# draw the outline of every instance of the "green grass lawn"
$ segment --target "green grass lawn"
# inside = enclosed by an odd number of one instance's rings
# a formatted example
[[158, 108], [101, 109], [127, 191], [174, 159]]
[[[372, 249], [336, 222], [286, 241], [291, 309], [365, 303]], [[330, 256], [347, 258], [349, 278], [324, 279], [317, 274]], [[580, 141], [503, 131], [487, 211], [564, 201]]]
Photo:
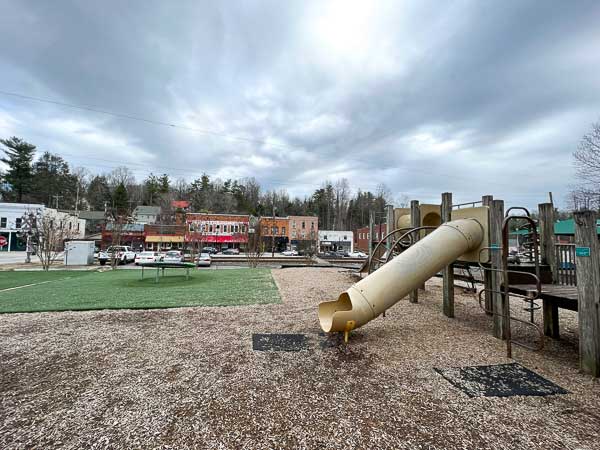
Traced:
[[[140, 280], [141, 270], [122, 270], [103, 272], [65, 271], [35, 272], [0, 272], [0, 313], [106, 309], [164, 308], [188, 306], [221, 306], [275, 303], [281, 301], [278, 290], [269, 269], [190, 270], [190, 280], [185, 280], [185, 271], [181, 269], [166, 269], [166, 277], [161, 277], [159, 283], [155, 283], [154, 270], [146, 270], [144, 280]], [[3, 290], [3, 289], [25, 286], [17, 289]]]

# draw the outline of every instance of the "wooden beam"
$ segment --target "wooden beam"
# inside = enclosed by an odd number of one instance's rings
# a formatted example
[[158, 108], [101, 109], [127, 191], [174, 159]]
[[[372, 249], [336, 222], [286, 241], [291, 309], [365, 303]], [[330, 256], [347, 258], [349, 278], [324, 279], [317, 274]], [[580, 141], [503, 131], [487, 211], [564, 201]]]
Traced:
[[[485, 291], [484, 294], [486, 314], [491, 315], [493, 314], [492, 293], [487, 290], [491, 289], [492, 281], [492, 272], [488, 271], [484, 271], [484, 287]], [[489, 209], [493, 200], [493, 195], [483, 195], [482, 198], [482, 206], [487, 206]], [[491, 236], [489, 235], [491, 228], [488, 227], [488, 242], [492, 242]], [[488, 212], [488, 224], [490, 218]]]
[[[502, 265], [502, 257], [501, 253], [502, 241], [502, 224], [504, 217], [504, 204], [503, 200], [492, 200], [490, 210], [490, 220], [489, 224], [490, 236], [490, 247], [494, 248], [490, 252], [491, 267], [494, 269], [501, 269]], [[493, 330], [494, 336], [501, 339], [505, 339], [504, 323], [503, 312], [505, 299], [501, 291], [501, 286], [502, 274], [498, 272], [491, 272], [490, 284], [490, 288], [493, 292], [491, 298], [492, 302], [493, 318]]]
[[575, 255], [578, 298], [579, 346], [580, 360], [580, 370], [595, 377], [600, 377], [600, 252], [597, 233], [597, 212], [585, 210], [574, 213], [576, 254]]
[[[542, 203], [538, 205], [539, 217], [540, 249], [541, 263], [549, 265], [552, 276], [552, 282], [556, 284], [558, 273], [555, 247], [554, 224], [554, 208], [552, 203]], [[559, 312], [558, 307], [553, 302], [543, 300], [543, 323], [545, 335], [556, 339], [559, 338]]]
[[[454, 268], [452, 263], [442, 270], [443, 280], [443, 314], [450, 318], [454, 318]], [[447, 192], [442, 194], [441, 211], [441, 219], [442, 223], [449, 222], [451, 219], [452, 205], [452, 193]]]
[[[420, 215], [419, 200], [412, 200], [410, 204], [411, 212], [411, 227], [415, 228], [420, 226]], [[418, 289], [416, 289], [410, 293], [410, 303], [418, 303]], [[421, 234], [417, 232], [412, 234], [415, 243], [419, 238]]]

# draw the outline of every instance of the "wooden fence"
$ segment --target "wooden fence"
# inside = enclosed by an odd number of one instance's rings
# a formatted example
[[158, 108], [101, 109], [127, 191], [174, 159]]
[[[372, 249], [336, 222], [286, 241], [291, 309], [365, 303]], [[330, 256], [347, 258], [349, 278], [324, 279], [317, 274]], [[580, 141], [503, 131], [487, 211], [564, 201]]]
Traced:
[[575, 246], [575, 244], [555, 244], [557, 267], [557, 279], [555, 280], [556, 284], [563, 285], [575, 286], [576, 284]]

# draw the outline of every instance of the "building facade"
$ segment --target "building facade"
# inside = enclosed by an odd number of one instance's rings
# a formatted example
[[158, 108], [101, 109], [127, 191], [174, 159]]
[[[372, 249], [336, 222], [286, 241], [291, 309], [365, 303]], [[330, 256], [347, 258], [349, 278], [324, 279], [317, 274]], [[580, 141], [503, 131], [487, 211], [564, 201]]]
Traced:
[[318, 233], [318, 239], [319, 243], [318, 248], [319, 253], [323, 252], [332, 251], [354, 252], [354, 240], [352, 231], [343, 231], [321, 230]]
[[180, 250], [185, 247], [185, 240], [187, 229], [187, 225], [174, 225], [152, 224], [144, 224], [144, 232], [145, 250], [153, 251]]
[[[355, 247], [356, 249], [364, 252], [368, 252], [369, 246], [369, 240], [371, 237], [369, 233], [369, 226], [357, 229], [355, 233]], [[374, 235], [372, 238], [373, 243], [373, 247], [383, 238], [384, 238], [387, 232], [387, 224], [378, 224], [373, 227], [374, 231]]]
[[261, 234], [264, 244], [265, 251], [271, 251], [280, 252], [285, 250], [288, 248], [289, 240], [289, 234], [290, 223], [288, 217], [261, 217], [260, 220]]
[[129, 246], [132, 250], [137, 252], [143, 250], [145, 241], [144, 230], [144, 224], [133, 223], [118, 225], [116, 227], [114, 223], [107, 223], [102, 232], [102, 242], [101, 247], [104, 249], [112, 245], [118, 245]]
[[161, 212], [161, 208], [157, 206], [150, 206], [142, 205], [136, 207], [132, 213], [135, 223], [146, 224], [152, 224], [156, 223], [160, 216]]
[[291, 245], [297, 245], [299, 241], [310, 240], [316, 240], [318, 237], [318, 217], [314, 216], [288, 216], [289, 224], [289, 237]]
[[220, 249], [233, 248], [244, 249], [248, 241], [247, 237], [249, 221], [249, 215], [225, 214], [193, 213], [187, 213], [185, 217], [187, 228], [186, 242], [199, 246], [210, 246]]
[[0, 246], [0, 251], [26, 251], [26, 240], [20, 237], [21, 229], [23, 225], [23, 218], [26, 214], [33, 213], [37, 215], [38, 213], [53, 220], [65, 221], [65, 229], [69, 239], [82, 239], [85, 235], [85, 231], [86, 221], [72, 214], [51, 208], [47, 208], [42, 204], [6, 203], [0, 203], [0, 234], [3, 238], [4, 245]]

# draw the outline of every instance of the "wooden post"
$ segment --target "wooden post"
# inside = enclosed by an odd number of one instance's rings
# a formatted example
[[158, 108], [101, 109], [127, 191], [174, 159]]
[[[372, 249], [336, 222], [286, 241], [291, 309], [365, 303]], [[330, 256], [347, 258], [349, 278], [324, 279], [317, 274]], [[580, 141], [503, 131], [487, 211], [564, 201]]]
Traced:
[[576, 254], [575, 258], [578, 296], [579, 346], [580, 362], [580, 370], [595, 377], [600, 377], [600, 251], [597, 232], [597, 214], [593, 211], [585, 210], [574, 213]]
[[373, 250], [374, 222], [374, 216], [373, 211], [369, 211], [369, 220], [368, 243], [368, 247], [369, 259], [372, 259], [373, 254]]
[[[420, 226], [420, 217], [419, 200], [412, 200], [410, 205], [411, 209], [411, 227], [415, 228]], [[416, 289], [410, 293], [410, 303], [418, 303], [418, 289]], [[412, 234], [413, 242], [416, 242], [420, 236], [420, 232], [416, 232]]]
[[[492, 283], [492, 272], [488, 271], [484, 271], [484, 288], [486, 291], [484, 293], [485, 304], [486, 314], [491, 315], [493, 314], [493, 310], [492, 293], [487, 291], [489, 289], [491, 289]], [[489, 209], [493, 200], [493, 195], [486, 195], [482, 197], [482, 206], [487, 206]], [[488, 242], [492, 242], [490, 234], [491, 228], [488, 227]], [[488, 223], [490, 223], [490, 216], [488, 211]]]
[[[490, 247], [493, 247], [490, 251], [491, 267], [498, 270], [502, 268], [502, 257], [501, 253], [502, 241], [502, 224], [504, 217], [504, 204], [503, 200], [492, 200], [491, 204], [489, 225], [490, 233]], [[494, 336], [500, 339], [505, 339], [504, 322], [503, 314], [504, 308], [504, 304], [506, 300], [501, 292], [501, 288], [502, 274], [498, 272], [491, 272], [490, 289], [494, 291], [491, 297], [493, 314], [493, 330]]]
[[[443, 278], [443, 311], [444, 315], [450, 318], [454, 318], [454, 269], [453, 264], [450, 264], [444, 268], [442, 272]], [[442, 223], [449, 222], [451, 219], [452, 205], [452, 193], [447, 192], [442, 194], [441, 211], [441, 217]]]
[[[555, 247], [554, 224], [554, 209], [552, 203], [542, 203], [538, 205], [539, 217], [540, 249], [541, 263], [549, 265], [552, 275], [552, 282], [556, 284], [558, 275]], [[559, 338], [559, 317], [558, 306], [553, 302], [547, 300], [543, 300], [543, 323], [545, 335], [554, 338]]]
[[[393, 205], [386, 205], [386, 234], [391, 233], [394, 229], [394, 209]], [[393, 236], [389, 236], [386, 241], [386, 248], [389, 253], [392, 249]]]

